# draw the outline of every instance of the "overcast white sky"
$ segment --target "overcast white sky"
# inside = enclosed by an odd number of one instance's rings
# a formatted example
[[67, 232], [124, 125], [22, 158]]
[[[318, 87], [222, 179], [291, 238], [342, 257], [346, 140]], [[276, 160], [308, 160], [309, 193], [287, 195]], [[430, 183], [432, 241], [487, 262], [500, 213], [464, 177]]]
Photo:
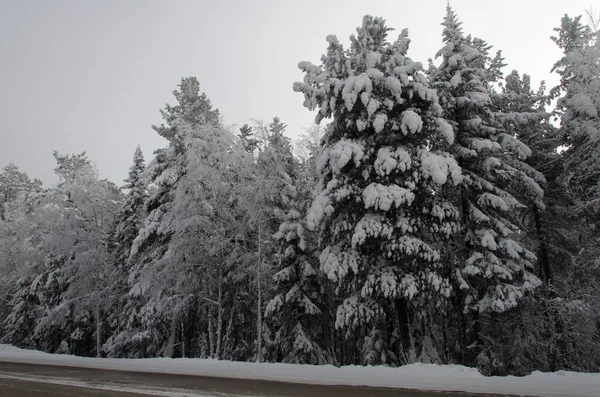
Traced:
[[[309, 1], [268, 0], [173, 0], [167, 1], [101, 0], [0, 0], [0, 118], [0, 167], [12, 162], [47, 184], [54, 182], [52, 149], [64, 153], [86, 152], [98, 165], [101, 176], [120, 184], [127, 174], [136, 145], [140, 144], [148, 162], [154, 150], [166, 144], [150, 127], [161, 122], [159, 109], [174, 100], [172, 93], [182, 76], [196, 76], [215, 107], [219, 108], [226, 123], [240, 126], [253, 118], [269, 121], [275, 115], [288, 124], [288, 135], [294, 137], [312, 122], [314, 116], [302, 106], [303, 96], [292, 91], [292, 83], [303, 78], [296, 64], [304, 59], [318, 64], [326, 48], [325, 35], [334, 34], [345, 43], [366, 14], [384, 17], [397, 32], [406, 27], [412, 40], [410, 57], [424, 63], [441, 47], [441, 24], [447, 0], [331, 0]], [[464, 32], [484, 39], [496, 49], [502, 49], [510, 69], [529, 73], [535, 82], [546, 79], [551, 87], [558, 81], [549, 71], [561, 54], [549, 38], [565, 13], [573, 16], [583, 14], [590, 4], [600, 10], [598, 0], [507, 0], [503, 1], [453, 0], [452, 5], [462, 21]]]

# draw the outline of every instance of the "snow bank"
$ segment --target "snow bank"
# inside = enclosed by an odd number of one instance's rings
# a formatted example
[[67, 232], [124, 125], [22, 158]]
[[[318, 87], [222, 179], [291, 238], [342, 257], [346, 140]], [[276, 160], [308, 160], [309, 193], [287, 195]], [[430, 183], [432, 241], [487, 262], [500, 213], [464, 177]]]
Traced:
[[350, 366], [339, 368], [332, 366], [308, 366], [285, 364], [260, 364], [199, 359], [105, 359], [87, 358], [64, 355], [53, 355], [35, 351], [22, 350], [8, 345], [0, 345], [0, 362], [40, 364], [141, 372], [268, 380], [310, 384], [364, 386], [429, 390], [462, 391], [474, 393], [491, 393], [536, 396], [561, 397], [598, 397], [600, 393], [600, 374], [577, 373], [561, 371], [554, 373], [535, 372], [525, 377], [483, 377], [476, 369], [453, 365], [415, 364], [407, 365], [399, 368]]

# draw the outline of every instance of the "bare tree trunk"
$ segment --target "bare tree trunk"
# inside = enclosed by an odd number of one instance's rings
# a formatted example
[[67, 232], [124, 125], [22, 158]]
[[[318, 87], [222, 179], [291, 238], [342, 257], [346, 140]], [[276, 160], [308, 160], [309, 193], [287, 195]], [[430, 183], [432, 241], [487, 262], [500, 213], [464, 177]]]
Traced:
[[226, 355], [226, 354], [230, 353], [225, 349], [229, 349], [230, 342], [233, 331], [233, 324], [235, 316], [235, 304], [237, 297], [237, 289], [233, 297], [228, 325], [226, 330], [225, 339], [223, 345], [223, 357], [226, 359], [231, 359], [231, 357]]
[[209, 273], [206, 278], [206, 287], [205, 289], [208, 293], [209, 300], [207, 300], [208, 305], [207, 310], [207, 318], [208, 350], [208, 357], [214, 358], [215, 347], [214, 326], [214, 304], [212, 300], [214, 288], [214, 274]]
[[174, 346], [176, 337], [177, 315], [177, 311], [175, 311], [172, 316], [170, 324], [170, 328], [169, 337], [167, 341], [167, 345], [164, 350], [163, 357], [168, 357], [173, 358], [174, 354]]
[[258, 252], [257, 275], [257, 355], [256, 362], [260, 364], [263, 360], [262, 355], [262, 298], [261, 275], [262, 247], [262, 210], [259, 214], [258, 231]]
[[215, 347], [214, 334], [213, 308], [211, 303], [211, 305], [208, 309], [208, 327], [209, 349], [209, 357], [214, 358]]
[[185, 358], [185, 333], [184, 324], [182, 316], [180, 316], [181, 337], [181, 350], [182, 358]]
[[222, 325], [223, 321], [222, 319], [223, 309], [222, 298], [223, 292], [221, 276], [221, 272], [219, 269], [218, 276], [218, 302], [217, 311], [218, 309], [217, 318], [216, 345], [215, 358], [219, 360], [221, 355], [222, 329]]
[[395, 307], [398, 318], [399, 324], [399, 333], [402, 350], [402, 355], [403, 353], [407, 358], [409, 353], [410, 347], [410, 334], [408, 310], [407, 303], [404, 298], [400, 298], [395, 300]]
[[3, 222], [4, 221], [6, 220], [5, 211], [5, 203], [8, 202], [8, 191], [6, 191], [4, 196], [4, 200], [1, 204], [0, 202], [0, 218]]
[[96, 357], [100, 358], [101, 356], [101, 337], [102, 321], [100, 317], [100, 299], [97, 299], [95, 308], [96, 326]]
[[542, 227], [540, 213], [537, 207], [534, 206], [533, 209], [535, 226], [539, 242], [540, 242], [539, 253], [541, 266], [542, 280], [547, 284], [551, 282], [553, 277], [549, 263], [548, 250], [545, 233]]

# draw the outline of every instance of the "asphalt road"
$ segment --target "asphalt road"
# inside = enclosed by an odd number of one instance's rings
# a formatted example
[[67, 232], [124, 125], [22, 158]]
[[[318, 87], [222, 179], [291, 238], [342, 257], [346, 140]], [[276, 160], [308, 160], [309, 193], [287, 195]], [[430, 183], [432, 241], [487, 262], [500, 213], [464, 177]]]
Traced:
[[282, 397], [474, 397], [491, 397], [492, 395], [468, 394], [453, 392], [424, 392], [420, 391], [378, 388], [308, 385], [279, 382], [220, 378], [103, 370], [10, 363], [0, 362], [0, 397], [138, 397], [149, 396], [190, 397], [218, 397], [241, 396]]

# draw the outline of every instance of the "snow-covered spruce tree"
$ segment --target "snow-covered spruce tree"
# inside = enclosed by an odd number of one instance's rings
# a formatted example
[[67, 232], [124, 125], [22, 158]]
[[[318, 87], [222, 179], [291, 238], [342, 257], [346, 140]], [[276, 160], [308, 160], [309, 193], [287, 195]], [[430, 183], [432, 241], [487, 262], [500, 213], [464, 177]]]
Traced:
[[499, 83], [501, 83], [503, 75], [502, 69], [507, 65], [503, 62], [506, 60], [503, 58], [501, 50], [497, 51], [493, 58], [490, 54], [490, 50], [493, 48], [484, 39], [468, 36], [464, 39], [478, 52], [479, 56], [475, 59], [473, 59], [474, 65], [472, 66], [483, 70], [483, 74], [481, 80], [489, 92], [495, 92]]
[[591, 221], [597, 223], [599, 210], [600, 162], [600, 82], [600, 41], [597, 33], [592, 32], [590, 28], [579, 21], [581, 17], [571, 18], [565, 15], [561, 22], [561, 27], [555, 29], [559, 36], [551, 38], [564, 51], [564, 56], [552, 67], [561, 77], [560, 85], [551, 90], [554, 96], [558, 97], [557, 110], [561, 123], [560, 133], [564, 144], [569, 146], [564, 154], [565, 162], [564, 182], [573, 193], [575, 205], [572, 209], [577, 210]]
[[291, 208], [293, 197], [296, 193], [293, 179], [298, 173], [298, 164], [292, 153], [290, 140], [282, 134], [287, 126], [276, 117], [267, 127], [258, 121], [257, 126], [260, 130], [264, 144], [259, 153], [250, 179], [246, 185], [246, 195], [247, 221], [250, 228], [248, 238], [256, 243], [249, 247], [255, 272], [253, 278], [254, 290], [256, 294], [256, 329], [255, 358], [258, 363], [265, 359], [274, 360], [276, 355], [272, 350], [277, 349], [277, 341], [273, 339], [271, 330], [263, 318], [265, 307], [264, 303], [270, 298], [273, 271], [276, 264], [274, 258], [277, 249], [273, 244], [273, 237], [284, 218]]
[[104, 348], [109, 356], [142, 357], [153, 357], [163, 352], [171, 330], [173, 306], [177, 303], [168, 296], [161, 296], [165, 292], [156, 285], [159, 272], [159, 263], [167, 251], [176, 226], [169, 222], [168, 216], [172, 211], [176, 191], [180, 180], [187, 173], [187, 140], [193, 136], [195, 129], [201, 126], [217, 126], [219, 119], [219, 110], [213, 110], [209, 100], [204, 93], [200, 93], [199, 84], [195, 77], [182, 78], [179, 88], [173, 93], [177, 101], [175, 106], [167, 105], [161, 112], [166, 123], [158, 127], [154, 126], [154, 130], [169, 142], [169, 147], [157, 151], [156, 158], [149, 167], [152, 172], [148, 181], [154, 188], [145, 203], [145, 209], [148, 215], [133, 242], [130, 253], [130, 264], [128, 302], [123, 309], [126, 320], [123, 331], [112, 336]]
[[565, 240], [562, 232], [557, 228], [565, 214], [560, 209], [564, 190], [556, 181], [562, 169], [562, 157], [556, 152], [560, 142], [557, 128], [550, 122], [551, 114], [546, 109], [549, 100], [543, 81], [537, 91], [532, 90], [530, 78], [527, 74], [521, 75], [516, 71], [512, 71], [501, 84], [501, 92], [493, 93], [491, 97], [495, 110], [494, 115], [506, 133], [516, 137], [531, 149], [531, 155], [523, 162], [529, 167], [523, 168], [544, 191], [542, 196], [538, 190], [521, 189], [515, 193], [519, 200], [528, 207], [523, 216], [525, 223], [521, 226], [527, 230], [527, 237], [532, 247], [536, 249], [538, 259], [537, 274], [547, 284], [552, 280], [553, 268], [557, 269], [569, 256], [565, 250], [570, 244]]
[[114, 231], [111, 236], [109, 247], [115, 261], [111, 274], [113, 282], [110, 288], [109, 315], [107, 322], [111, 335], [117, 334], [123, 331], [123, 327], [127, 323], [123, 316], [123, 307], [127, 304], [128, 298], [127, 281], [129, 274], [129, 257], [132, 244], [140, 229], [145, 216], [146, 181], [144, 177], [145, 165], [142, 151], [138, 145], [134, 153], [132, 165], [129, 170], [129, 174], [122, 188], [127, 190], [124, 196], [123, 204], [114, 226]]
[[273, 279], [276, 283], [274, 296], [267, 305], [265, 316], [275, 334], [272, 340], [271, 358], [277, 361], [296, 363], [323, 364], [333, 362], [332, 351], [335, 345], [331, 307], [330, 285], [325, 275], [319, 268], [317, 249], [317, 234], [307, 229], [305, 217], [312, 200], [317, 181], [316, 172], [316, 159], [320, 151], [321, 127], [315, 124], [296, 144], [300, 152], [297, 175], [294, 181], [295, 189], [292, 193], [288, 211], [274, 236], [278, 250], [275, 254], [275, 273]]
[[37, 179], [32, 182], [26, 173], [19, 170], [17, 166], [9, 164], [0, 175], [0, 204], [2, 212], [0, 218], [0, 291], [0, 322], [0, 340], [4, 343], [9, 343], [17, 346], [34, 348], [32, 337], [36, 319], [39, 315], [39, 305], [34, 295], [30, 293], [29, 287], [31, 282], [29, 270], [44, 259], [37, 246], [39, 228], [33, 220], [31, 214], [35, 209], [39, 200], [41, 184]]
[[[30, 292], [38, 303], [38, 311], [39, 315], [35, 320], [35, 326], [32, 338], [36, 349], [52, 353], [67, 354], [90, 355], [93, 344], [91, 336], [93, 327], [89, 311], [81, 310], [79, 315], [75, 317], [73, 311], [74, 307], [67, 294], [71, 286], [70, 280], [73, 276], [73, 269], [67, 262], [67, 258], [63, 255], [49, 254], [45, 259], [42, 270], [31, 280], [31, 284], [27, 286]], [[84, 349], [77, 349], [75, 345], [81, 342], [79, 347]]]
[[492, 93], [491, 97], [495, 110], [494, 115], [508, 134], [517, 137], [531, 149], [532, 153], [524, 163], [533, 169], [525, 169], [538, 185], [544, 189], [543, 201], [541, 195], [524, 188], [515, 190], [515, 197], [528, 207], [521, 212], [522, 221], [521, 228], [522, 241], [537, 253], [536, 275], [545, 282], [543, 287], [537, 289], [536, 294], [525, 298], [519, 308], [505, 313], [495, 325], [493, 350], [496, 357], [505, 364], [504, 372], [516, 375], [525, 375], [534, 370], [549, 370], [549, 359], [552, 353], [549, 347], [553, 333], [548, 314], [551, 310], [547, 297], [552, 296], [552, 282], [555, 271], [570, 260], [569, 250], [572, 243], [564, 237], [564, 212], [560, 204], [564, 199], [564, 189], [556, 182], [561, 170], [562, 160], [556, 149], [559, 145], [557, 130], [550, 122], [550, 113], [546, 111], [546, 106], [549, 101], [543, 82], [537, 91], [532, 90], [530, 79], [528, 75], [521, 76], [517, 71], [512, 71], [500, 85], [502, 91]]
[[31, 180], [27, 173], [20, 171], [18, 166], [11, 163], [4, 167], [3, 171], [0, 175], [0, 220], [6, 220], [6, 206], [12, 201], [16, 200], [20, 193], [29, 193], [40, 192], [43, 183], [38, 179]]
[[560, 75], [560, 84], [552, 90], [553, 97], [558, 97], [556, 112], [560, 119], [559, 137], [566, 148], [561, 157], [563, 167], [557, 181], [565, 199], [560, 202], [566, 216], [562, 218], [563, 234], [572, 238], [571, 258], [556, 270], [551, 299], [547, 300], [547, 312], [551, 314], [554, 339], [550, 340], [551, 353], [550, 368], [555, 370], [566, 368], [587, 371], [597, 371], [600, 365], [598, 348], [600, 344], [600, 327], [596, 314], [600, 309], [600, 274], [599, 270], [600, 244], [598, 233], [600, 225], [600, 43], [597, 32], [582, 24], [580, 17], [571, 18], [565, 14], [553, 40], [563, 51], [564, 55], [552, 68]]
[[11, 294], [3, 297], [7, 305], [2, 305], [7, 313], [3, 313], [0, 337], [0, 342], [10, 344], [19, 347], [32, 349], [36, 347], [33, 338], [37, 318], [43, 313], [40, 304], [38, 297], [31, 290], [31, 286], [33, 279], [28, 275], [24, 275], [17, 280]]
[[248, 124], [244, 124], [240, 129], [238, 136], [245, 150], [249, 153], [254, 153], [258, 148], [260, 144], [260, 141], [254, 137], [253, 129]]
[[[10, 290], [24, 267], [30, 265], [27, 252], [32, 248], [29, 243], [29, 239], [33, 237], [33, 230], [28, 230], [31, 225], [28, 216], [41, 190], [42, 182], [36, 179], [32, 181], [26, 172], [21, 172], [18, 166], [11, 164], [5, 166], [0, 174], [0, 275], [0, 298], [7, 299]], [[0, 308], [0, 323], [3, 316]]]
[[130, 259], [133, 265], [129, 280], [129, 305], [125, 307], [130, 323], [125, 332], [115, 336], [107, 348], [115, 351], [117, 355], [138, 356], [173, 355], [221, 357], [226, 347], [244, 341], [232, 341], [231, 334], [233, 330], [225, 321], [235, 317], [236, 287], [246, 279], [235, 266], [240, 255], [237, 239], [243, 214], [238, 183], [252, 167], [252, 157], [240, 146], [236, 148], [234, 136], [218, 125], [217, 111], [208, 110], [211, 106], [196, 103], [208, 101], [204, 95], [200, 95], [197, 81], [193, 78], [182, 80], [181, 91], [174, 92], [179, 104], [163, 112], [168, 125], [157, 128], [158, 132], [169, 140], [169, 147], [159, 153], [156, 160], [147, 167], [155, 172], [151, 183], [156, 186], [145, 204], [149, 214], [133, 244]]
[[[55, 152], [59, 182], [57, 187], [43, 192], [29, 210], [30, 223], [36, 226], [32, 229], [35, 242], [31, 247], [41, 259], [35, 263], [31, 263], [25, 275], [18, 281], [19, 289], [10, 304], [9, 327], [19, 325], [14, 320], [19, 316], [25, 316], [26, 332], [32, 332], [25, 338], [32, 347], [50, 352], [58, 352], [82, 355], [98, 355], [104, 332], [105, 303], [110, 282], [109, 271], [113, 261], [107, 248], [110, 227], [113, 223], [120, 200], [120, 194], [114, 185], [106, 181], [98, 180], [95, 169], [84, 154], [63, 156]], [[29, 329], [31, 313], [35, 313], [33, 329]]]
[[283, 134], [288, 125], [284, 124], [278, 117], [274, 117], [272, 122], [268, 125], [269, 133], [267, 143], [268, 147], [277, 155], [278, 161], [282, 163], [283, 169], [292, 180], [296, 180], [299, 166], [297, 159], [293, 156], [291, 143], [289, 138], [288, 138]]
[[[461, 209], [462, 233], [457, 236], [454, 260], [456, 269], [452, 276], [456, 291], [455, 306], [461, 318], [460, 335], [454, 336], [460, 343], [459, 361], [473, 366], [476, 357], [479, 364], [490, 371], [496, 358], [490, 357], [489, 345], [483, 338], [494, 326], [496, 315], [516, 307], [522, 298], [542, 283], [532, 272], [537, 257], [519, 241], [519, 215], [525, 207], [515, 196], [517, 191], [527, 190], [529, 196], [541, 198], [542, 190], [534, 178], [537, 174], [523, 162], [531, 155], [531, 150], [516, 137], [506, 132], [494, 116], [490, 96], [485, 84], [487, 74], [482, 61], [483, 54], [475, 48], [471, 39], [463, 35], [457, 16], [448, 4], [443, 26], [443, 47], [436, 55], [442, 58], [442, 64], [433, 72], [432, 81], [438, 92], [440, 105], [444, 108], [444, 116], [453, 126], [456, 138], [452, 150], [462, 169], [464, 177], [454, 201]], [[481, 318], [491, 324], [483, 330]]]
[[[188, 350], [185, 355], [198, 354], [220, 359], [227, 349], [235, 348], [231, 334], [234, 330], [226, 323], [236, 311], [236, 296], [241, 284], [249, 282], [245, 268], [241, 264], [239, 258], [243, 251], [237, 242], [245, 213], [243, 193], [240, 185], [252, 166], [252, 156], [234, 143], [234, 136], [219, 126], [203, 126], [197, 128], [188, 141], [186, 173], [180, 180], [174, 194], [174, 204], [170, 212], [165, 215], [165, 224], [169, 224], [174, 233], [169, 243], [169, 247], [162, 259], [158, 262], [162, 288], [168, 287], [169, 292], [178, 303], [182, 316], [180, 320], [181, 335], [187, 339], [179, 350], [183, 352], [185, 346]], [[196, 310], [202, 313], [201, 321], [195, 320], [189, 316]], [[194, 338], [204, 344], [204, 348], [195, 352]]]
[[317, 160], [321, 152], [321, 139], [323, 138], [325, 129], [323, 125], [318, 125], [313, 123], [310, 127], [305, 129], [305, 133], [300, 135], [298, 139], [294, 143], [294, 155], [298, 158], [300, 165], [300, 177], [298, 181], [299, 185], [304, 186], [303, 189], [311, 195], [318, 182], [319, 178], [317, 174]]
[[325, 147], [318, 161], [319, 192], [308, 215], [308, 228], [319, 230], [321, 246], [320, 267], [337, 286], [336, 292], [343, 300], [337, 309], [336, 327], [358, 343], [356, 347], [371, 347], [352, 360], [356, 363], [397, 363], [407, 360], [411, 343], [410, 327], [428, 330], [428, 316], [444, 307], [446, 299], [450, 296], [449, 270], [441, 260], [439, 248], [457, 230], [457, 209], [444, 199], [443, 188], [463, 181], [457, 163], [445, 151], [429, 149], [433, 146], [442, 147], [454, 142], [452, 127], [442, 119], [435, 92], [430, 89], [421, 64], [406, 57], [409, 41], [405, 29], [393, 43], [386, 42], [388, 30], [383, 19], [365, 16], [356, 36], [351, 36], [351, 47], [346, 52], [335, 36], [327, 36], [329, 47], [320, 67], [303, 61], [298, 65], [305, 74], [304, 81], [295, 83], [294, 90], [304, 94], [306, 108], [317, 109], [316, 123], [327, 117], [334, 119], [324, 138]]
[[275, 254], [277, 271], [272, 278], [277, 283], [275, 296], [269, 301], [265, 311], [265, 318], [273, 323], [272, 361], [301, 364], [326, 364], [331, 362], [328, 352], [323, 348], [322, 331], [322, 310], [312, 301], [320, 298], [319, 270], [306, 240], [307, 231], [304, 219], [298, 210], [292, 209], [287, 214], [278, 231], [274, 236], [280, 248], [280, 252]]
[[290, 191], [290, 201], [286, 206], [288, 211], [274, 236], [279, 250], [274, 254], [276, 273], [272, 276], [276, 284], [274, 296], [269, 302], [265, 311], [265, 318], [271, 323], [274, 334], [272, 340], [271, 359], [280, 362], [307, 364], [325, 364], [333, 362], [330, 354], [324, 348], [329, 341], [325, 341], [325, 335], [328, 331], [327, 314], [321, 310], [328, 298], [324, 296], [326, 279], [318, 266], [318, 260], [315, 254], [315, 234], [306, 229], [305, 212], [312, 196], [301, 170], [297, 170], [298, 177], [295, 190]]
[[[79, 155], [60, 155], [54, 152], [58, 167], [54, 170], [59, 174], [60, 181], [56, 191], [49, 195], [50, 205], [54, 205], [60, 209], [58, 224], [51, 223], [47, 226], [50, 231], [48, 240], [51, 244], [51, 257], [64, 257], [65, 261], [60, 271], [68, 285], [61, 302], [52, 312], [71, 319], [74, 327], [68, 339], [63, 340], [63, 344], [67, 343], [71, 354], [100, 356], [105, 332], [105, 321], [110, 292], [112, 269], [114, 258], [108, 248], [112, 230], [121, 202], [122, 196], [116, 185], [106, 180], [99, 180], [97, 170], [84, 153]], [[55, 327], [53, 316], [49, 315], [44, 326]], [[41, 320], [36, 332], [43, 329]], [[54, 243], [51, 239], [58, 239], [65, 240]], [[90, 339], [92, 343], [85, 342], [86, 337]], [[65, 307], [68, 312], [64, 314]]]
[[133, 163], [129, 170], [129, 175], [123, 188], [127, 190], [124, 196], [124, 200], [115, 233], [114, 240], [114, 250], [117, 263], [117, 267], [125, 267], [128, 261], [132, 244], [142, 224], [144, 216], [144, 205], [146, 193], [146, 182], [143, 177], [145, 166], [143, 154], [139, 145], [134, 152]]

